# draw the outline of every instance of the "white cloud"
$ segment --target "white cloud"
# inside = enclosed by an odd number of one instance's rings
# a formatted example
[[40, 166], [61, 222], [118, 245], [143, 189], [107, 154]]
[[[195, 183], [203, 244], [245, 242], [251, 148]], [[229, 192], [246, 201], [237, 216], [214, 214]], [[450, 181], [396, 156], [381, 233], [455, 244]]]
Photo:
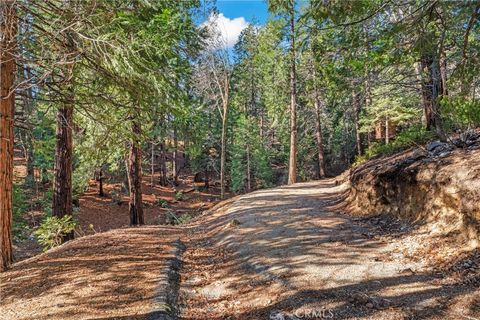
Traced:
[[225, 43], [228, 48], [233, 47], [237, 41], [242, 31], [248, 26], [248, 22], [246, 21], [244, 17], [239, 17], [232, 19], [226, 18], [222, 12], [217, 15], [212, 14], [202, 25], [210, 28], [216, 31], [219, 35], [221, 41]]

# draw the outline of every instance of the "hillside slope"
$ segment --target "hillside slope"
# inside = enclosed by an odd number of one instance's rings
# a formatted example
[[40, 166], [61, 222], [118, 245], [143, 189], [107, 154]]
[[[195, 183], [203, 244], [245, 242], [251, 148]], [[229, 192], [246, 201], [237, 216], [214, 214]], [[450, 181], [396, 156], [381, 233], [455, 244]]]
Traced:
[[0, 274], [1, 311], [0, 316], [1, 320], [26, 319], [146, 319], [154, 315], [165, 313], [165, 307], [171, 299], [167, 294], [171, 289], [169, 272], [175, 265], [178, 238], [182, 236], [179, 229], [164, 227], [143, 227], [137, 228], [120, 229], [81, 238], [69, 242], [48, 252], [15, 264], [11, 270]]

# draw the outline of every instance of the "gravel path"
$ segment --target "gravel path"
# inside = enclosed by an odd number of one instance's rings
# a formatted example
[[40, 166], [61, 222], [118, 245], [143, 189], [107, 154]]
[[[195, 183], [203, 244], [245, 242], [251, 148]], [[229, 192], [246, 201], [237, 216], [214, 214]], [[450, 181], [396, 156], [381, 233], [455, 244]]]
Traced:
[[336, 319], [359, 318], [383, 319], [428, 318], [477, 319], [480, 315], [478, 288], [459, 284], [444, 284], [438, 275], [429, 272], [419, 263], [410, 262], [394, 251], [396, 244], [374, 236], [374, 228], [342, 213], [344, 186], [337, 186], [332, 179], [320, 182], [306, 183], [255, 192], [244, 196], [202, 218], [202, 224], [190, 230], [190, 240], [186, 254], [181, 286], [181, 305], [184, 319], [286, 319], [331, 318]]

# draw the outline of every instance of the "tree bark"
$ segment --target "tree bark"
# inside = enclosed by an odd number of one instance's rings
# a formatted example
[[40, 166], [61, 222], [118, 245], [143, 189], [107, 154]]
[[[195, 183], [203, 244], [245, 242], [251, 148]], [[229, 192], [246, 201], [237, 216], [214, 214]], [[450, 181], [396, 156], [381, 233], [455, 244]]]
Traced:
[[360, 130], [360, 125], [359, 121], [360, 115], [360, 106], [358, 97], [357, 92], [356, 94], [353, 84], [352, 87], [352, 103], [354, 114], [354, 120], [356, 139], [356, 143], [357, 155], [361, 156], [363, 153], [362, 136]]
[[230, 76], [228, 70], [224, 70], [223, 81], [223, 86], [218, 81], [219, 90], [223, 93], [221, 94], [222, 100], [222, 115], [221, 113], [222, 120], [221, 143], [221, 154], [220, 173], [221, 195], [221, 199], [224, 199], [226, 186], [225, 180], [226, 160], [226, 142], [227, 136], [228, 114], [229, 97], [230, 89]]
[[138, 138], [141, 133], [141, 126], [135, 119], [132, 123], [132, 131], [134, 135], [130, 145], [130, 151], [126, 162], [127, 166], [127, 170], [129, 190], [129, 203], [130, 225], [143, 225], [144, 223], [143, 205], [142, 198], [142, 168], [141, 163], [142, 159], [141, 150], [139, 146]]
[[446, 141], [446, 137], [443, 128], [439, 109], [439, 105], [443, 92], [440, 67], [439, 59], [430, 54], [426, 54], [421, 57], [422, 81], [422, 93], [424, 108], [424, 125], [426, 130], [435, 131], [440, 140]]
[[[73, 149], [73, 137], [72, 133], [73, 119], [73, 106], [74, 96], [73, 89], [70, 83], [70, 87], [66, 89], [65, 104], [57, 110], [56, 121], [56, 139], [53, 188], [53, 200], [52, 215], [61, 218], [67, 215], [72, 215], [73, 211], [72, 204], [72, 171]], [[72, 232], [63, 237], [62, 242], [73, 239], [74, 235]]]
[[16, 37], [18, 21], [16, 15], [16, 9], [13, 2], [1, 2], [0, 7], [0, 95], [0, 198], [0, 248], [1, 252], [0, 271], [6, 270], [13, 261], [12, 244], [12, 222], [13, 178], [14, 128], [15, 98], [14, 86], [15, 80], [15, 65]]
[[[75, 96], [73, 78], [75, 62], [72, 60], [70, 64], [67, 64], [64, 70], [63, 101], [61, 107], [58, 109], [56, 117], [56, 141], [54, 167], [53, 198], [52, 215], [60, 218], [73, 214], [72, 191], [72, 175], [73, 153], [73, 111], [75, 100]], [[75, 53], [75, 42], [71, 31], [66, 31], [63, 38], [65, 49], [65, 53], [73, 57]], [[74, 239], [74, 233], [73, 231], [63, 236], [62, 243]]]
[[[34, 150], [33, 141], [33, 136], [30, 130], [24, 130], [24, 134], [25, 156], [27, 169], [26, 184], [29, 185], [33, 185], [35, 181], [34, 172], [34, 158], [33, 154]], [[23, 110], [26, 117], [31, 116], [33, 111], [33, 103], [34, 99], [33, 95], [33, 89], [34, 88], [30, 87], [25, 90], [26, 95], [23, 96]], [[23, 77], [22, 81], [28, 81], [31, 72], [29, 66], [24, 64], [22, 73]]]
[[321, 104], [320, 97], [317, 86], [317, 79], [316, 75], [315, 62], [312, 48], [310, 49], [311, 57], [311, 73], [313, 80], [314, 97], [315, 119], [315, 129], [316, 143], [318, 159], [318, 170], [317, 175], [319, 179], [324, 178], [326, 174], [324, 155], [324, 151], [322, 131], [321, 118]]
[[174, 145], [172, 161], [172, 167], [174, 183], [176, 185], [178, 185], [178, 176], [179, 172], [178, 163], [178, 147], [177, 130], [175, 126], [173, 129], [173, 143]]
[[163, 140], [160, 145], [160, 185], [162, 186], [166, 186], [167, 184], [167, 178], [166, 159], [166, 148], [165, 143]]
[[[255, 74], [252, 61], [249, 65], [250, 77], [250, 111], [248, 108], [248, 104], [245, 104], [244, 110], [247, 128], [247, 132], [249, 132], [250, 124], [249, 118], [251, 113], [258, 115], [257, 111], [256, 98], [255, 78]], [[247, 193], [251, 192], [252, 188], [251, 158], [250, 138], [245, 136], [246, 167], [246, 191]], [[260, 128], [260, 140], [263, 144], [262, 133]]]
[[155, 182], [154, 178], [155, 168], [155, 152], [154, 147], [155, 145], [153, 139], [151, 142], [151, 164], [150, 162], [151, 170], [151, 176], [150, 178], [151, 186], [154, 186]]
[[224, 199], [225, 193], [225, 178], [226, 156], [226, 135], [228, 116], [228, 97], [225, 102], [223, 104], [222, 125], [221, 140], [221, 164], [220, 173], [221, 195], [221, 199]]
[[389, 120], [388, 115], [385, 119], [385, 144], [389, 145]]
[[35, 181], [35, 177], [34, 156], [34, 148], [32, 140], [32, 136], [30, 132], [26, 132], [25, 135], [25, 141], [27, 150], [26, 151], [26, 155], [27, 173], [26, 180], [28, 185], [33, 185]]
[[212, 70], [215, 81], [222, 103], [222, 111], [219, 107], [220, 116], [222, 121], [221, 136], [221, 147], [220, 170], [221, 199], [223, 199], [225, 195], [226, 183], [225, 179], [226, 161], [226, 153], [228, 114], [229, 99], [230, 87], [230, 71], [231, 73], [229, 62], [228, 55], [225, 50], [224, 54], [227, 54], [222, 58], [223, 64], [223, 68], [221, 77], [218, 77], [215, 64], [215, 60], [212, 56]]
[[100, 197], [104, 197], [103, 180], [103, 172], [102, 168], [100, 168], [98, 173], [98, 177], [99, 187], [98, 194]]
[[442, 49], [441, 53], [440, 64], [441, 83], [442, 91], [442, 96], [444, 97], [448, 97], [447, 78], [447, 60], [446, 55], [444, 50]]
[[296, 64], [295, 60], [296, 56], [295, 51], [295, 9], [293, 4], [291, 9], [290, 24], [290, 91], [291, 98], [290, 107], [290, 150], [289, 159], [288, 180], [288, 184], [292, 184], [297, 182], [296, 170], [297, 160], [297, 136], [296, 113]]
[[323, 138], [322, 134], [321, 117], [321, 112], [320, 101], [318, 96], [316, 93], [315, 103], [314, 101], [315, 107], [315, 113], [316, 135], [316, 139], [318, 159], [318, 177], [323, 179], [326, 175], [326, 173], [324, 155]]

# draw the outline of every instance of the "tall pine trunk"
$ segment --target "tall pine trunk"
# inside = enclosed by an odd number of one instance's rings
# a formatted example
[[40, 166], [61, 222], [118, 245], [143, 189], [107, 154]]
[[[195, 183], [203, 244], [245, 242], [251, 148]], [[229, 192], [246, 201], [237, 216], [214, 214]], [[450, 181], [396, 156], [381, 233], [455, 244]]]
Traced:
[[443, 49], [441, 52], [440, 64], [440, 68], [442, 87], [442, 93], [443, 97], [448, 97], [447, 76], [447, 59], [446, 54]]
[[310, 48], [311, 57], [311, 66], [310, 64], [311, 72], [310, 70], [313, 80], [314, 98], [315, 120], [315, 134], [317, 151], [318, 161], [318, 172], [317, 174], [318, 178], [324, 178], [326, 174], [324, 155], [323, 138], [322, 134], [321, 113], [321, 103], [319, 93], [317, 86], [317, 80], [316, 75], [315, 62], [312, 48]]
[[26, 181], [28, 185], [33, 185], [35, 181], [35, 177], [34, 156], [34, 149], [32, 138], [32, 134], [29, 132], [25, 132], [24, 138], [25, 137], [26, 152], [25, 159], [26, 157], [27, 172]]
[[316, 94], [314, 105], [315, 105], [315, 109], [316, 139], [318, 159], [318, 169], [319, 167], [318, 176], [320, 178], [324, 178], [326, 174], [324, 155], [323, 138], [322, 134], [321, 117], [321, 111], [320, 100], [316, 91], [315, 96]]
[[225, 195], [226, 183], [225, 179], [226, 163], [226, 152], [228, 116], [229, 97], [230, 91], [230, 79], [229, 70], [225, 69], [223, 77], [223, 88], [219, 83], [219, 90], [221, 91], [222, 103], [222, 113], [221, 115], [222, 119], [221, 142], [220, 181], [221, 189], [221, 199], [224, 199]]
[[130, 150], [126, 160], [129, 191], [129, 203], [130, 225], [140, 225], [144, 224], [144, 220], [142, 196], [142, 168], [141, 164], [142, 160], [142, 152], [138, 140], [141, 133], [141, 126], [135, 119], [132, 123], [132, 131], [134, 136], [130, 144]]
[[355, 91], [355, 87], [352, 83], [352, 104], [354, 115], [354, 123], [355, 127], [357, 155], [361, 156], [363, 153], [362, 136], [360, 130], [360, 105], [358, 97], [358, 95]]
[[225, 180], [226, 158], [226, 139], [228, 115], [228, 98], [224, 100], [223, 107], [222, 121], [221, 144], [221, 160], [220, 173], [221, 195], [221, 199], [224, 199], [225, 195]]
[[[250, 114], [251, 112], [258, 115], [256, 103], [256, 98], [255, 94], [256, 90], [255, 85], [255, 75], [252, 63], [250, 63], [249, 67], [250, 75], [250, 112], [249, 111], [248, 106], [249, 105], [245, 104], [244, 111], [247, 127], [248, 133], [250, 126]], [[251, 159], [252, 158], [251, 154], [250, 141], [249, 137], [245, 137], [246, 167], [246, 191], [247, 193], [251, 192], [252, 188], [252, 184]], [[264, 142], [261, 136], [260, 137], [260, 141]]]
[[[33, 141], [33, 134], [28, 130], [24, 130], [23, 137], [23, 141], [25, 148], [25, 155], [27, 171], [26, 180], [26, 185], [33, 185], [35, 181], [34, 172], [34, 161], [33, 154], [34, 150]], [[33, 88], [30, 87], [25, 90], [25, 94], [23, 98], [24, 116], [27, 117], [31, 116], [33, 111], [33, 100], [34, 102], [33, 93]], [[28, 81], [30, 73], [31, 73], [30, 69], [27, 65], [23, 65], [23, 81]]]
[[[72, 215], [73, 211], [72, 202], [72, 175], [73, 153], [73, 111], [75, 100], [75, 96], [73, 80], [75, 62], [72, 60], [66, 67], [64, 71], [64, 85], [62, 106], [58, 109], [56, 117], [56, 141], [54, 167], [53, 196], [52, 211], [53, 216], [60, 218], [68, 215]], [[76, 47], [72, 32], [68, 31], [64, 34], [64, 45], [66, 49], [65, 53], [73, 57], [75, 54]], [[73, 231], [63, 236], [62, 243], [74, 238], [74, 233]]]
[[[370, 71], [368, 63], [364, 63], [364, 110], [369, 110], [370, 107], [372, 103], [372, 96], [370, 78], [371, 78], [370, 73]], [[363, 31], [364, 29], [365, 39], [365, 46], [366, 56], [368, 56], [370, 51], [369, 41], [368, 36], [368, 29], [364, 26]], [[372, 136], [370, 128], [367, 134], [367, 144], [369, 149], [371, 148], [372, 144]]]
[[[56, 141], [55, 154], [54, 171], [53, 194], [53, 200], [52, 215], [60, 218], [73, 213], [72, 202], [72, 175], [73, 141], [72, 131], [73, 119], [73, 93], [71, 87], [67, 91], [64, 105], [57, 111], [56, 120]], [[73, 231], [62, 238], [63, 242], [73, 239]]]
[[152, 138], [151, 145], [151, 160], [150, 164], [151, 174], [150, 180], [151, 186], [154, 186], [155, 184], [154, 174], [155, 172], [155, 147], [154, 149], [155, 144]]
[[173, 129], [173, 145], [174, 149], [173, 150], [172, 163], [172, 167], [174, 184], [178, 186], [178, 176], [180, 169], [179, 171], [178, 162], [178, 147], [177, 130], [175, 126]]
[[435, 131], [440, 140], [446, 141], [446, 137], [442, 125], [440, 113], [440, 100], [443, 94], [442, 81], [441, 76], [440, 63], [438, 58], [431, 54], [424, 54], [421, 59], [422, 79], [422, 93], [424, 108], [424, 125], [426, 130]]
[[297, 160], [297, 136], [296, 113], [296, 79], [295, 48], [295, 9], [292, 5], [291, 11], [290, 22], [290, 92], [291, 97], [290, 108], [290, 150], [289, 159], [288, 180], [288, 184], [292, 184], [297, 182], [296, 170]]
[[166, 146], [165, 141], [162, 141], [160, 144], [160, 185], [163, 186], [167, 186], [168, 183], [167, 178], [166, 158]]
[[[246, 168], [246, 173], [245, 171], [246, 177], [246, 186], [245, 190], [248, 194], [250, 192], [252, 188], [251, 177], [251, 159], [250, 142], [249, 137], [245, 136], [245, 143], [244, 148], [245, 146]], [[247, 128], [247, 132], [251, 132], [249, 130], [250, 125], [249, 118], [249, 114], [247, 105], [245, 103], [244, 111], [246, 122]], [[253, 86], [252, 84], [251, 91], [251, 100], [250, 102], [252, 106], [252, 110], [254, 110], [255, 103]], [[253, 84], [253, 79], [252, 82]]]
[[13, 260], [12, 247], [12, 211], [13, 189], [13, 164], [14, 142], [14, 134], [13, 127], [14, 123], [15, 99], [14, 85], [15, 79], [15, 68], [16, 34], [18, 21], [16, 15], [16, 9], [14, 3], [2, 1], [0, 5], [0, 95], [0, 195], [0, 248], [1, 252], [0, 271], [4, 271], [9, 267]]

